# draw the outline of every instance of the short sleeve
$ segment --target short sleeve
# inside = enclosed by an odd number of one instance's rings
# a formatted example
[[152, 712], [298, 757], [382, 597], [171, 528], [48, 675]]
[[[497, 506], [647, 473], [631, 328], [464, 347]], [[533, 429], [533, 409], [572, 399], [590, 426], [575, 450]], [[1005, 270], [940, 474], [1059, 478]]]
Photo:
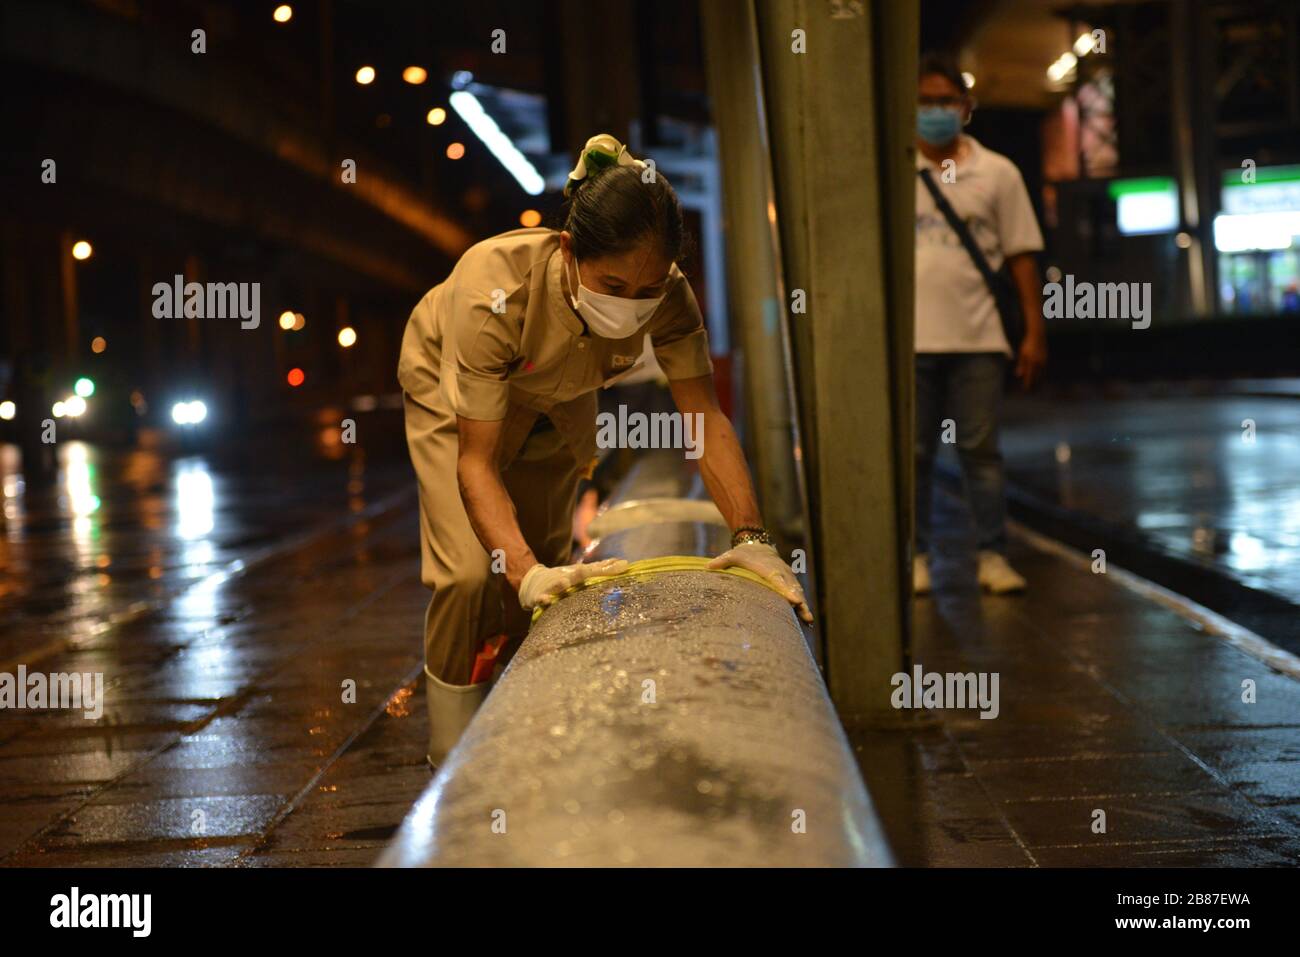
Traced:
[[492, 282], [476, 282], [473, 270], [455, 279], [451, 294], [443, 298], [443, 329], [441, 387], [448, 404], [460, 417], [495, 422], [504, 418], [508, 407], [508, 371], [519, 350], [518, 322], [510, 317], [518, 313], [518, 307], [508, 301], [507, 290], [492, 287]]
[[1030, 198], [1019, 170], [1008, 160], [999, 181], [997, 204], [998, 234], [1001, 251], [1005, 257], [1040, 251], [1044, 248], [1043, 240]]
[[678, 273], [678, 277], [655, 316], [649, 331], [655, 357], [668, 380], [694, 378], [711, 374], [712, 370], [707, 334], [702, 315], [689, 282]]

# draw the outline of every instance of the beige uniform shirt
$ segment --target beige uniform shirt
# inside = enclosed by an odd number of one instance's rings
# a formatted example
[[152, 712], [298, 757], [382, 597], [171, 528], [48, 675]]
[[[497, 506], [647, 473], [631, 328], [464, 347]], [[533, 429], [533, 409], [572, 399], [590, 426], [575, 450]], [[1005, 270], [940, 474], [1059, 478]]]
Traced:
[[412, 312], [404, 334], [398, 370], [399, 384], [413, 399], [432, 409], [446, 409], [470, 419], [505, 422], [499, 456], [504, 466], [514, 457], [540, 413], [548, 416], [573, 451], [576, 461], [585, 464], [595, 456], [596, 390], [634, 369], [648, 331], [660, 368], [670, 380], [702, 376], [712, 372], [704, 321], [689, 283], [674, 264], [661, 306], [632, 336], [610, 340], [587, 332], [567, 303], [558, 231], [544, 228], [514, 230], [476, 244], [463, 255], [448, 278], [428, 292]]

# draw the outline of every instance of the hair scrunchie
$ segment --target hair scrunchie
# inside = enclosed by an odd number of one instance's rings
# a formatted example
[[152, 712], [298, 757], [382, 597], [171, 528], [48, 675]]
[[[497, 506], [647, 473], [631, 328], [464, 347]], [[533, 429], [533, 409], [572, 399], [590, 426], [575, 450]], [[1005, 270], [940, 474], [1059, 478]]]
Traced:
[[627, 147], [610, 134], [597, 134], [589, 139], [580, 153], [575, 167], [569, 174], [563, 193], [567, 197], [591, 173], [613, 166], [635, 166], [639, 168], [646, 168], [644, 162], [631, 156], [627, 151]]

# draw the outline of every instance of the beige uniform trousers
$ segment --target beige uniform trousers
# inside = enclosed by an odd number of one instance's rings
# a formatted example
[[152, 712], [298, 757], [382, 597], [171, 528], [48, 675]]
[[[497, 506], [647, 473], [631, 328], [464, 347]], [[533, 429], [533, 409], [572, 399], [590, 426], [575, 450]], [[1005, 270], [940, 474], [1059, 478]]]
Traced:
[[[492, 571], [492, 560], [475, 535], [459, 494], [457, 478], [458, 435], [455, 415], [438, 401], [436, 409], [424, 405], [405, 395], [405, 425], [409, 451], [419, 485], [422, 581], [434, 591], [426, 613], [424, 643], [426, 669], [448, 684], [467, 685], [470, 681], [474, 660], [485, 639], [505, 633], [512, 638], [504, 653], [511, 654], [528, 630], [529, 618], [502, 573]], [[573, 453], [555, 428], [528, 437], [502, 471], [503, 481], [516, 510], [518, 523], [526, 542], [539, 561], [548, 565], [567, 564], [571, 554], [572, 518], [580, 469]]]

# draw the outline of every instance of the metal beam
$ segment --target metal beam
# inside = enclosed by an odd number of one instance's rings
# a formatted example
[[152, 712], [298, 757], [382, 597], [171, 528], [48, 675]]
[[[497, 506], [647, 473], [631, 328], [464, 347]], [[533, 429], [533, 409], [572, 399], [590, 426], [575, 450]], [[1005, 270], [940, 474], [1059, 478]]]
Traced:
[[[562, 598], [539, 618], [515, 657], [379, 862], [381, 866], [888, 866], [893, 860], [852, 753], [789, 603], [768, 588], [735, 575], [692, 568], [641, 573], [596, 584]], [[651, 468], [629, 475], [615, 508], [638, 517], [634, 524], [613, 521], [589, 557], [642, 559], [664, 555], [699, 556], [696, 566], [725, 546], [730, 535], [718, 516], [700, 513], [701, 501], [644, 499], [645, 493], [665, 489], [665, 471]]]
[[913, 142], [918, 9], [915, 0], [819, 2], [812, 0], [759, 0], [755, 5], [776, 185], [776, 215], [788, 286], [806, 294], [807, 314], [789, 313], [810, 496], [820, 624], [825, 636], [827, 677], [836, 707], [847, 722], [892, 722], [890, 677], [906, 666], [910, 610], [909, 562], [911, 532], [914, 171]]

